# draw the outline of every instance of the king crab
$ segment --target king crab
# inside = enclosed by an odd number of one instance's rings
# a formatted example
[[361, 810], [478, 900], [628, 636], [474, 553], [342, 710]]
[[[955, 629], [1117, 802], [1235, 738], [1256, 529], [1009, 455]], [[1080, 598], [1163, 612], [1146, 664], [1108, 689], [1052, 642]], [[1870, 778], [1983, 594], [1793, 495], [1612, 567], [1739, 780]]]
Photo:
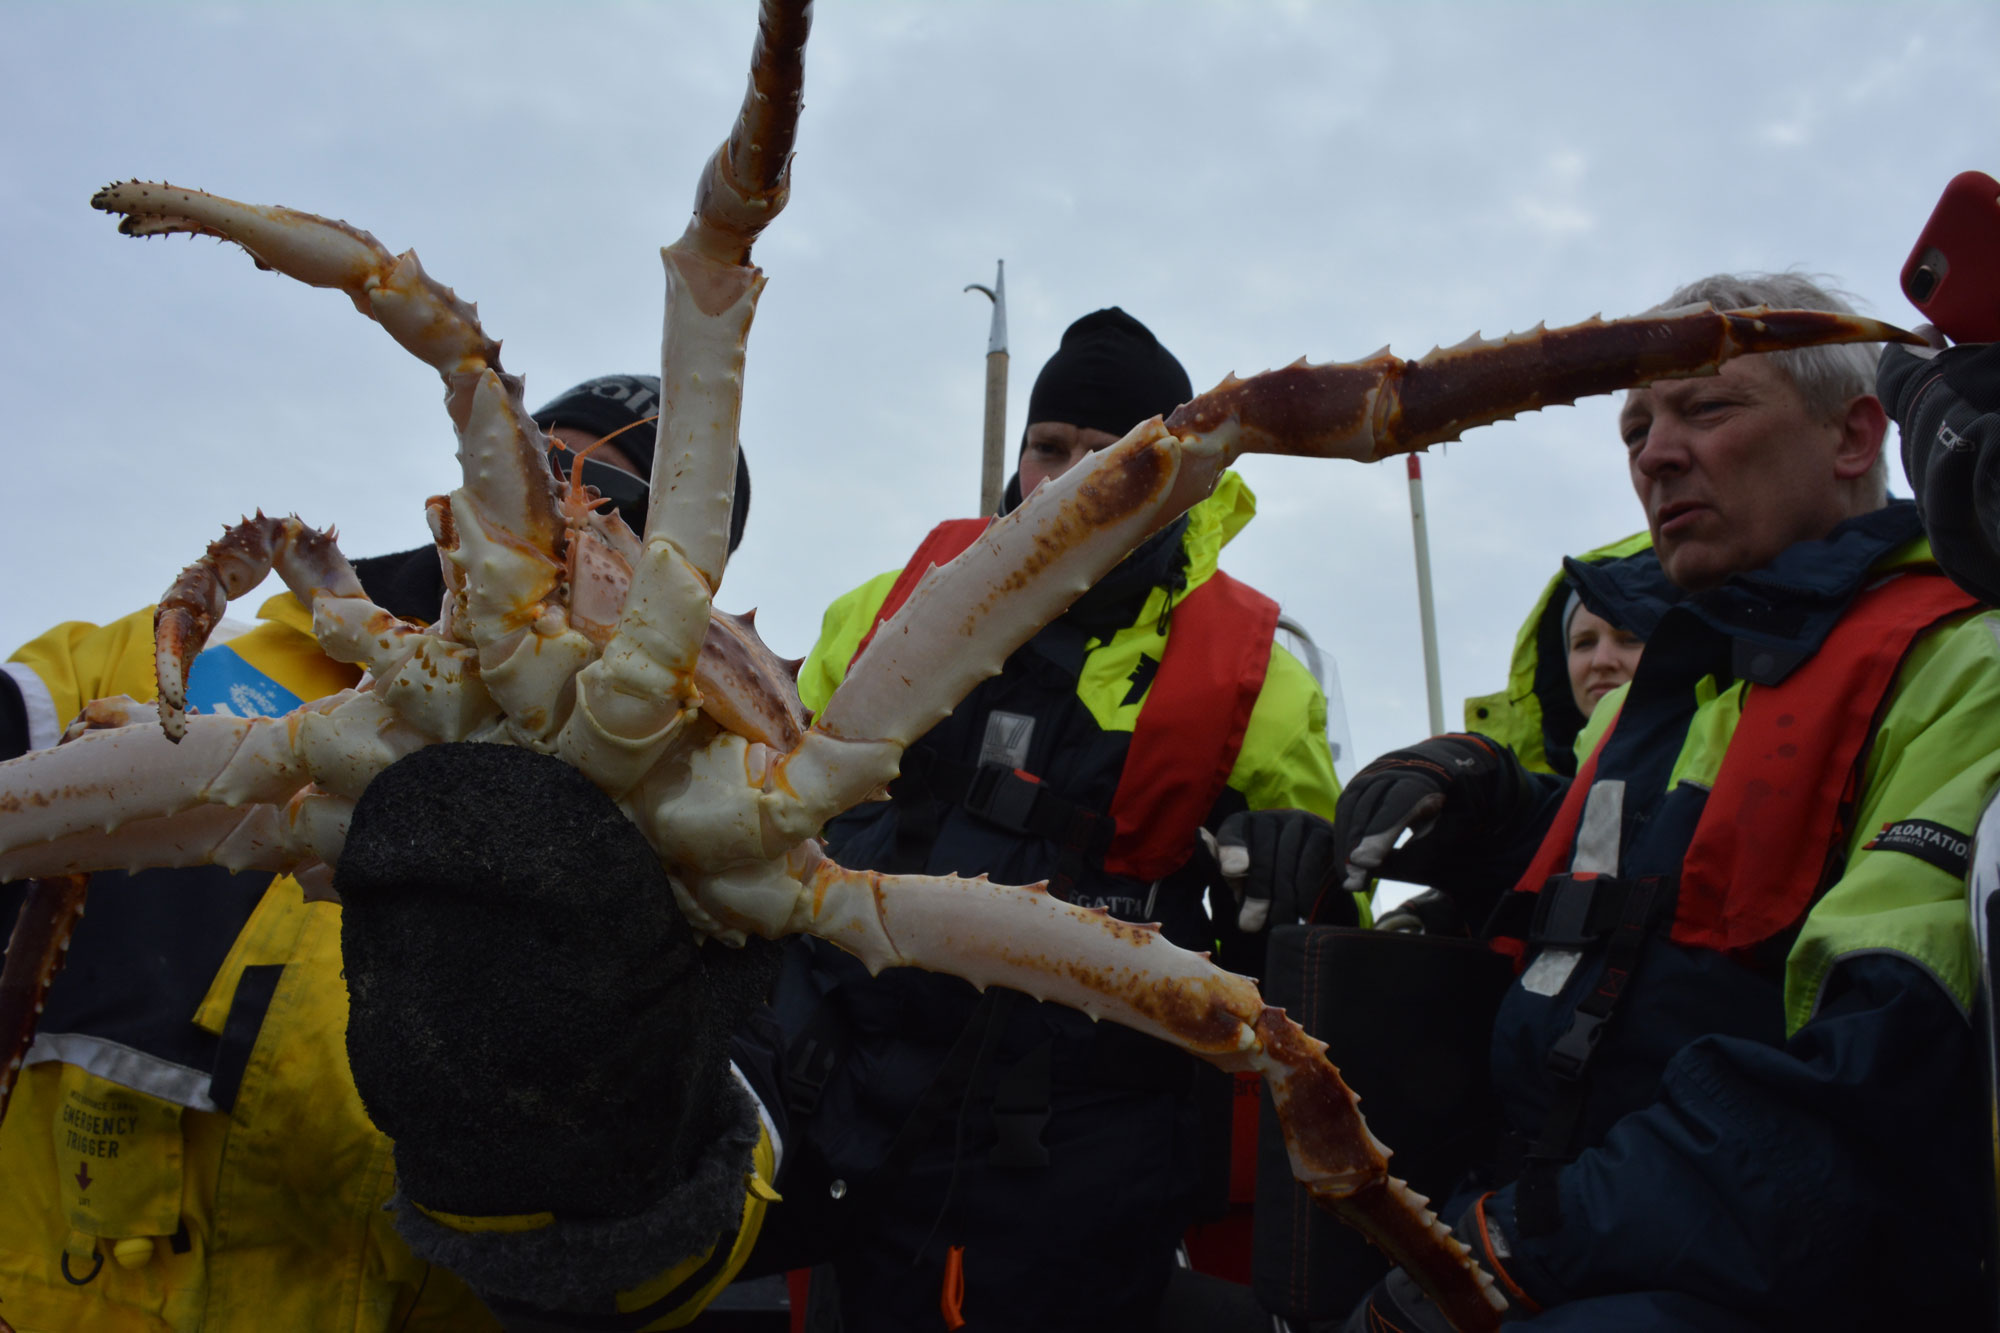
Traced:
[[[444, 378], [463, 484], [426, 504], [449, 589], [436, 625], [408, 624], [371, 603], [329, 534], [262, 514], [233, 527], [173, 584], [157, 612], [158, 710], [125, 697], [91, 703], [60, 746], [0, 765], [0, 880], [42, 877], [23, 908], [0, 987], [0, 1111], [91, 869], [207, 864], [294, 874], [310, 893], [326, 893], [354, 803], [376, 773], [421, 746], [457, 740], [499, 742], [559, 755], [613, 796], [657, 850], [688, 920], [723, 942], [807, 932], [849, 949], [871, 967], [920, 966], [1070, 1005], [1268, 1081], [1298, 1179], [1420, 1281], [1459, 1328], [1491, 1328], [1505, 1304], [1465, 1249], [1397, 1179], [1322, 1047], [1239, 978], [1141, 926], [1058, 901], [1042, 887], [845, 870], [822, 854], [816, 831], [895, 777], [901, 752], [1145, 537], [1201, 498], [1244, 451], [1368, 461], [1455, 438], [1466, 427], [1664, 376], [1709, 372], [1726, 357], [1810, 343], [1900, 336], [1873, 321], [1808, 312], [1690, 310], [1468, 343], [1410, 362], [1382, 353], [1361, 363], [1292, 367], [1222, 384], [1047, 483], [961, 557], [928, 575], [808, 726], [787, 669], [744, 620], [710, 608], [726, 559], [745, 342], [763, 280], [749, 249], [785, 203], [809, 16], [807, 0], [763, 0], [749, 92], [733, 132], [703, 170], [688, 230], [663, 252], [668, 288], [659, 438], [643, 535], [551, 476], [544, 439], [470, 304], [347, 224], [166, 185], [124, 182], [92, 199], [131, 235], [198, 233], [236, 242], [260, 265], [342, 292]], [[310, 611], [323, 652], [367, 668], [362, 684], [273, 719], [186, 715], [186, 674], [226, 604], [275, 570]]]

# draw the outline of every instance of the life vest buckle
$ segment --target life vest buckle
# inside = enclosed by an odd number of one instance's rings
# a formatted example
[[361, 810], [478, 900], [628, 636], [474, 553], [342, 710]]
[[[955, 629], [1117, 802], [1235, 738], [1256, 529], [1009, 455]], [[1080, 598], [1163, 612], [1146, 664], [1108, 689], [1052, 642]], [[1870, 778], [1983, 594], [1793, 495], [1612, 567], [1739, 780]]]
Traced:
[[1551, 875], [1535, 898], [1535, 909], [1527, 941], [1543, 948], [1587, 949], [1619, 926], [1630, 891], [1629, 882], [1614, 875], [1586, 872]]
[[967, 810], [985, 820], [1013, 832], [1031, 832], [1037, 799], [1042, 793], [1041, 780], [1018, 770], [987, 763], [980, 767], [974, 775], [963, 803]]
[[1546, 1061], [1547, 1069], [1561, 1080], [1574, 1080], [1585, 1070], [1610, 1014], [1598, 1015], [1579, 1010], [1574, 1015], [1570, 1027], [1549, 1051]]

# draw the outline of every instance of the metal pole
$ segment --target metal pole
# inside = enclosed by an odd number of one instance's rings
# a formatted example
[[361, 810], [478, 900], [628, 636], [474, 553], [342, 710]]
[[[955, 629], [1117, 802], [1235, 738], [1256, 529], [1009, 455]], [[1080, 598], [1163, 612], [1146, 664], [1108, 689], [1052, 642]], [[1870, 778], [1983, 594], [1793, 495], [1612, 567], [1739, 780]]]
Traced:
[[1421, 470], [1418, 456], [1413, 453], [1407, 458], [1421, 628], [1431, 734], [1443, 734], [1445, 727], [1435, 617]]
[[989, 288], [981, 284], [967, 284], [965, 291], [980, 291], [988, 296], [993, 306], [987, 355], [980, 516], [996, 514], [1000, 503], [1005, 476], [1006, 432], [1006, 401], [1008, 362], [1004, 276], [1004, 259], [996, 262], [995, 286]]

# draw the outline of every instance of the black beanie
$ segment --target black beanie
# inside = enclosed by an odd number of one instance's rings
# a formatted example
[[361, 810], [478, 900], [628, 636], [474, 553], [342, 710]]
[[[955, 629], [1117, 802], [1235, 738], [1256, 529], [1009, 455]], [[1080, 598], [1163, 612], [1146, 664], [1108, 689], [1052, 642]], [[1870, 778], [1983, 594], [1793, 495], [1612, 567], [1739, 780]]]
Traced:
[[1059, 348], [1038, 374], [1029, 399], [1027, 423], [1061, 422], [1122, 436], [1150, 416], [1166, 414], [1192, 397], [1191, 382], [1179, 361], [1159, 343], [1150, 330], [1119, 307], [1109, 307], [1079, 318], [1064, 332]]
[[657, 441], [657, 422], [635, 425], [660, 412], [660, 384], [656, 375], [607, 375], [583, 382], [562, 393], [533, 414], [533, 420], [545, 431], [567, 425], [601, 437], [631, 426], [612, 443], [634, 461], [641, 476], [650, 477]]

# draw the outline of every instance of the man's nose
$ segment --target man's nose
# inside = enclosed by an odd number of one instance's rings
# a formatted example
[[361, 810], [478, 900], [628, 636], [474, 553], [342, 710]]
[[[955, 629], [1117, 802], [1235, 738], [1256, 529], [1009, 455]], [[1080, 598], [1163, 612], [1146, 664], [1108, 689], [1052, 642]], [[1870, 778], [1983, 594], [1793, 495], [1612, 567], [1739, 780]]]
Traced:
[[1650, 426], [1645, 439], [1632, 459], [1633, 468], [1644, 476], [1653, 477], [1686, 470], [1690, 462], [1685, 433], [1675, 424], [1669, 421], [1657, 421]]

